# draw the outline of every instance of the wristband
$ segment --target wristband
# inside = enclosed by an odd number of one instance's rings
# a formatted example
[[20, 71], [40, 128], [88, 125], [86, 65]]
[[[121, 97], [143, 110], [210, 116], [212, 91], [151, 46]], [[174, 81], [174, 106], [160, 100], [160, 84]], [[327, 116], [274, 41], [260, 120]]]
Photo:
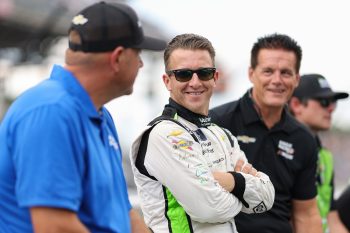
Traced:
[[230, 171], [232, 172], [229, 172], [233, 177], [235, 181], [235, 185], [231, 193], [239, 199], [246, 208], [249, 208], [249, 204], [244, 200], [243, 196], [245, 189], [246, 185], [244, 176], [240, 173], [234, 172], [235, 171]]

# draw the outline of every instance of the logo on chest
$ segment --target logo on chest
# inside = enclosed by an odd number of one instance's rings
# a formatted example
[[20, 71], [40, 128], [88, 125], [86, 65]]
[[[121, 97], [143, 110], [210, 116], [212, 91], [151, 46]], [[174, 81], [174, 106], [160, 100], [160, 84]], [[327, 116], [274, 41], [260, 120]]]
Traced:
[[237, 140], [243, 143], [247, 144], [251, 143], [255, 143], [256, 142], [256, 138], [247, 136], [248, 135], [238, 135], [237, 138]]
[[280, 140], [278, 144], [278, 149], [277, 154], [280, 155], [289, 160], [293, 160], [294, 156], [294, 152], [293, 144]]
[[109, 145], [115, 149], [115, 150], [119, 150], [119, 146], [115, 139], [112, 135], [108, 135], [108, 137]]
[[173, 130], [166, 136], [170, 139], [174, 149], [178, 150], [179, 149], [189, 150], [193, 150], [192, 148], [193, 142], [191, 141], [187, 141], [180, 138], [182, 137], [180, 137], [183, 133], [183, 131], [181, 130]]
[[201, 141], [200, 143], [202, 150], [203, 155], [206, 155], [214, 153], [214, 149], [211, 142], [209, 141], [203, 141], [203, 142]]

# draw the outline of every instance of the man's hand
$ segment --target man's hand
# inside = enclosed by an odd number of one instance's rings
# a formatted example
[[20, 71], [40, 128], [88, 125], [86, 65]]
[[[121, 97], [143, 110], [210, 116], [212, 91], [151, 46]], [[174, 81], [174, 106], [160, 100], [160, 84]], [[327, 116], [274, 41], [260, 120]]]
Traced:
[[259, 174], [257, 170], [249, 163], [245, 163], [245, 161], [240, 159], [236, 162], [235, 168], [234, 166], [234, 171], [237, 172], [241, 172], [247, 174], [248, 174], [259, 177]]
[[[218, 181], [218, 182], [223, 188], [229, 192], [232, 192], [235, 186], [235, 182], [234, 178], [231, 173], [225, 172], [221, 172], [215, 171], [217, 172], [212, 172], [214, 179]], [[236, 164], [234, 168], [235, 173], [236, 172], [240, 172], [258, 177], [260, 176], [257, 170], [249, 163], [245, 163], [245, 161], [240, 159], [239, 159]]]
[[150, 229], [147, 227], [143, 219], [140, 215], [138, 211], [137, 210], [132, 208], [129, 213], [130, 217], [132, 233], [151, 233]]
[[230, 192], [234, 189], [235, 183], [234, 177], [229, 173], [227, 172], [212, 172], [213, 175], [215, 180], [217, 180], [220, 185], [227, 191]]

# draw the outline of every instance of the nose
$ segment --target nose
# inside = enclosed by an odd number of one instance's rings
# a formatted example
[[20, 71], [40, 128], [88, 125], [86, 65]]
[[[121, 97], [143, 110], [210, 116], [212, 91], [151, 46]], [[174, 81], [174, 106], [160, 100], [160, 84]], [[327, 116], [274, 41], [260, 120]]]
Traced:
[[281, 74], [279, 72], [275, 72], [272, 76], [272, 82], [275, 83], [280, 83], [281, 81]]
[[139, 68], [142, 68], [144, 65], [143, 61], [140, 55], [139, 58]]
[[327, 108], [327, 112], [328, 111], [331, 113], [335, 110], [337, 103], [336, 101], [331, 103], [330, 104]]
[[193, 73], [191, 80], [189, 81], [189, 85], [192, 86], [198, 86], [202, 84], [202, 83], [197, 74], [198, 73]]

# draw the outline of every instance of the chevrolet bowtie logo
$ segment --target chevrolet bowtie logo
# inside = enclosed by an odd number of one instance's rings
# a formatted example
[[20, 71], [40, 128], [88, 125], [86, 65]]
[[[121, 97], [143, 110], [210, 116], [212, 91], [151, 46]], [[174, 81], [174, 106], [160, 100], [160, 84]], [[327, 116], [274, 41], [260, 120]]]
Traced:
[[88, 22], [88, 19], [83, 16], [84, 15], [78, 14], [80, 15], [75, 16], [72, 21], [73, 24], [78, 25], [83, 25]]
[[242, 142], [243, 143], [244, 143], [249, 144], [247, 143], [252, 143], [256, 142], [256, 138], [247, 136], [245, 135], [239, 135], [238, 137], [237, 135], [237, 140]]

